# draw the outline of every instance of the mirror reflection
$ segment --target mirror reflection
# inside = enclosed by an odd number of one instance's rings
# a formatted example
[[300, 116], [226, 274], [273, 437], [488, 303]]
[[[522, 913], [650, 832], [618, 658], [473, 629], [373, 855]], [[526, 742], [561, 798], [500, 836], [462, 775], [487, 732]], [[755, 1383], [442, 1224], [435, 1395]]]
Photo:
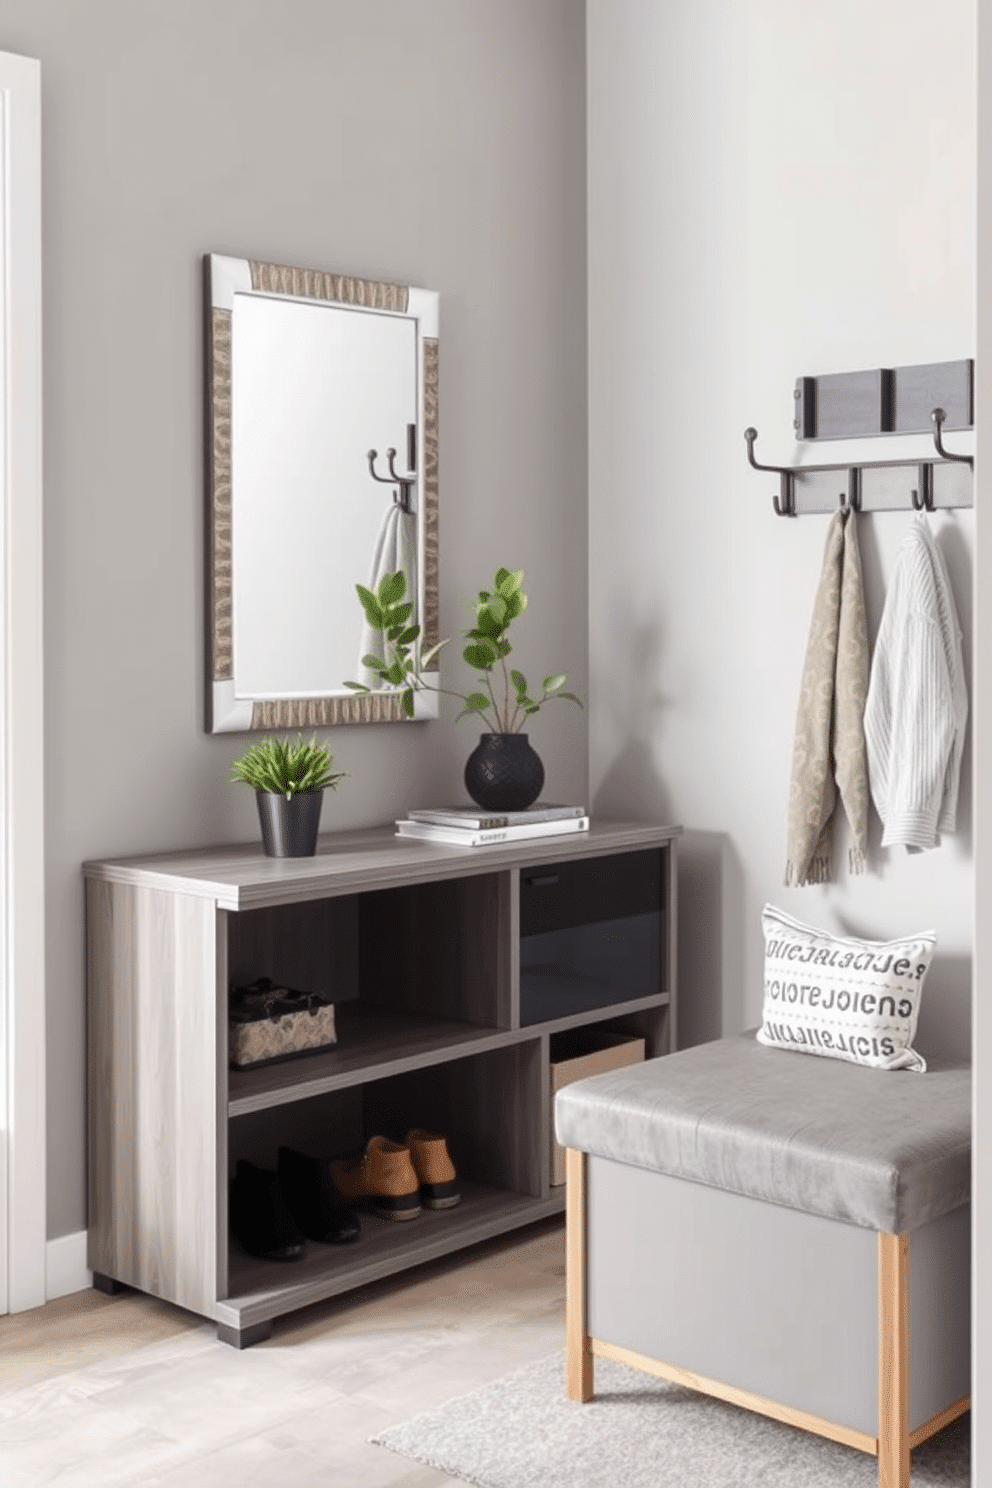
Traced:
[[360, 659], [381, 644], [381, 637], [367, 631], [354, 592], [357, 581], [375, 587], [382, 573], [401, 569], [426, 637], [436, 622], [436, 296], [420, 291], [212, 256], [209, 265], [211, 364], [211, 649], [210, 726], [212, 731], [360, 721], [390, 721], [400, 715], [393, 693], [355, 697], [344, 682], [378, 683]]

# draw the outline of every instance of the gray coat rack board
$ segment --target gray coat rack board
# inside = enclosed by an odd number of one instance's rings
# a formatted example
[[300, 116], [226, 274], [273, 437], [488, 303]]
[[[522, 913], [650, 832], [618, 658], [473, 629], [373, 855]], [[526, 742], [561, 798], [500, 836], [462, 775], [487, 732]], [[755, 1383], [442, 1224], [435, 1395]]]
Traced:
[[[909, 464], [891, 466], [860, 465], [859, 470], [859, 501], [856, 509], [862, 512], [920, 509], [923, 502], [922, 492], [928, 488], [927, 467]], [[849, 467], [836, 470], [804, 470], [798, 467], [793, 478], [794, 515], [802, 515], [835, 511], [849, 502]], [[936, 461], [928, 466], [932, 500], [924, 509], [933, 510], [973, 507], [973, 475], [970, 467], [964, 464]]]
[[973, 361], [969, 360], [797, 378], [793, 397], [795, 405], [793, 424], [797, 440], [803, 441], [931, 432], [931, 412], [936, 406], [945, 409], [944, 431], [973, 428]]
[[761, 464], [753, 456], [757, 431], [752, 427], [745, 431], [748, 461], [754, 469], [779, 475], [779, 493], [772, 498], [776, 514], [788, 516], [829, 512], [845, 507], [864, 512], [908, 509], [933, 510], [973, 507], [973, 456], [948, 449], [943, 442], [944, 429], [973, 429], [973, 361], [963, 361], [798, 378], [794, 394], [795, 414], [792, 424], [798, 440], [804, 441], [933, 432], [934, 453], [911, 458], [826, 463], [812, 462], [786, 467]]

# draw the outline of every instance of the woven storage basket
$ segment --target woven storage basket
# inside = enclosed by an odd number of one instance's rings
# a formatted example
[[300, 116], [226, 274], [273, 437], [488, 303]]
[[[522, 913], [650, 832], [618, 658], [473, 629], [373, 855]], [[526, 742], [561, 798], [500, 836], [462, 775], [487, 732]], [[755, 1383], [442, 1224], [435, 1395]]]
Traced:
[[242, 1070], [293, 1058], [332, 1046], [337, 1042], [334, 1004], [321, 994], [299, 992], [277, 986], [267, 977], [244, 987], [232, 987], [229, 1001], [229, 1060], [232, 1068]]

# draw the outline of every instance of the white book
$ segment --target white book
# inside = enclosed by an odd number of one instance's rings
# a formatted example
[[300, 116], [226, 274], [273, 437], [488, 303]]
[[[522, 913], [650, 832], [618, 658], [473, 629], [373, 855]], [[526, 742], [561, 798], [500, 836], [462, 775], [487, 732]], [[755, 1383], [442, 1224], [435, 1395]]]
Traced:
[[485, 830], [565, 819], [577, 819], [587, 815], [585, 806], [546, 804], [539, 802], [535, 805], [518, 811], [487, 811], [477, 806], [463, 807], [450, 806], [409, 810], [408, 819], [416, 822], [474, 830]]
[[476, 847], [589, 830], [589, 816], [583, 816], [491, 829], [472, 831], [462, 827], [451, 827], [410, 820], [397, 820], [397, 835], [462, 847]]

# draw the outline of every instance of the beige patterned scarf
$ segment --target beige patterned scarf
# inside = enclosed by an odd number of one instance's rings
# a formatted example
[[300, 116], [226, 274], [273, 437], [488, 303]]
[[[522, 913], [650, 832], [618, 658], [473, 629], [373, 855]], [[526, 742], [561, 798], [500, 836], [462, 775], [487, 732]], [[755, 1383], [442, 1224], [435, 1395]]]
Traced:
[[863, 721], [869, 674], [869, 659], [861, 567], [854, 518], [838, 511], [830, 523], [808, 641], [796, 725], [789, 799], [786, 885], [829, 882], [831, 876], [832, 816], [839, 791], [852, 832], [849, 860], [852, 873], [864, 872], [867, 842], [868, 790]]

